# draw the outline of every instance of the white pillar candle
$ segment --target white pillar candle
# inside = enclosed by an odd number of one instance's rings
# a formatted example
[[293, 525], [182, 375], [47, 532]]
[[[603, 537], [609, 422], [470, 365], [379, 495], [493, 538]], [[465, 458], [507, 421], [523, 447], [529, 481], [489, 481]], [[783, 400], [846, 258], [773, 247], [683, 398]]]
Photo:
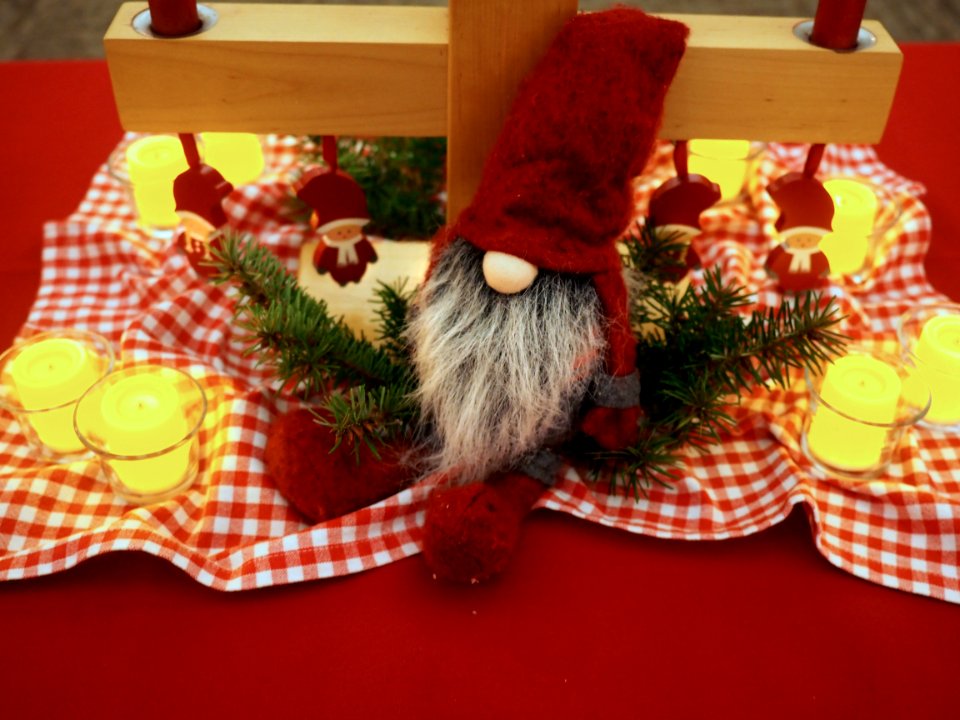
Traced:
[[176, 213], [172, 182], [188, 167], [180, 141], [176, 137], [164, 135], [142, 137], [130, 144], [126, 151], [127, 168], [131, 189], [139, 224], [143, 227], [174, 228], [180, 223]]
[[828, 180], [822, 183], [834, 202], [834, 217], [832, 223], [832, 231], [825, 236], [819, 246], [829, 259], [831, 274], [838, 275], [854, 273], [863, 268], [869, 251], [869, 244], [874, 228], [878, 207], [878, 200], [876, 194], [868, 184], [852, 179], [837, 178]]
[[247, 133], [205, 132], [200, 135], [203, 147], [203, 158], [204, 162], [219, 171], [227, 181], [236, 187], [256, 181], [264, 170], [264, 158], [260, 140], [258, 135]]
[[[146, 372], [128, 375], [109, 386], [103, 394], [100, 408], [105, 448], [114, 455], [129, 456], [143, 456], [169, 449], [187, 435], [189, 428], [180, 395], [171, 378], [159, 368], [157, 372]], [[191, 443], [187, 443], [158, 456], [126, 460], [112, 459], [108, 461], [116, 476], [126, 489], [138, 495], [150, 495], [162, 493], [179, 485], [184, 479], [190, 465]]]
[[329, 274], [318, 274], [311, 261], [318, 241], [307, 242], [301, 247], [298, 283], [311, 296], [326, 303], [331, 317], [342, 317], [345, 323], [355, 332], [371, 339], [376, 337], [375, 292], [380, 283], [394, 285], [406, 281], [406, 290], [411, 290], [423, 281], [429, 264], [430, 243], [425, 241], [395, 241], [375, 239], [371, 241], [378, 256], [377, 262], [369, 264], [359, 283], [350, 283], [345, 286], [338, 285]]
[[865, 471], [880, 465], [890, 429], [864, 423], [888, 425], [895, 421], [902, 390], [902, 381], [896, 370], [885, 362], [867, 355], [848, 355], [838, 358], [827, 366], [819, 391], [822, 402], [818, 404], [811, 419], [807, 433], [807, 442], [811, 453], [826, 464], [842, 470]]
[[[21, 350], [11, 362], [10, 375], [13, 387], [24, 410], [31, 411], [26, 417], [42, 443], [58, 453], [69, 454], [82, 451], [83, 446], [73, 429], [73, 404], [82, 394], [101, 377], [103, 369], [98, 358], [80, 342], [67, 338], [52, 337], [29, 345]], [[42, 413], [49, 408], [57, 408]]]
[[925, 322], [914, 348], [914, 353], [920, 363], [922, 373], [930, 388], [932, 399], [931, 406], [926, 417], [930, 422], [941, 423], [960, 422], [960, 315], [935, 315]]
[[749, 140], [725, 140], [693, 139], [689, 144], [688, 169], [690, 173], [702, 175], [719, 185], [721, 190], [721, 200], [726, 201], [737, 197], [744, 185], [751, 148]]

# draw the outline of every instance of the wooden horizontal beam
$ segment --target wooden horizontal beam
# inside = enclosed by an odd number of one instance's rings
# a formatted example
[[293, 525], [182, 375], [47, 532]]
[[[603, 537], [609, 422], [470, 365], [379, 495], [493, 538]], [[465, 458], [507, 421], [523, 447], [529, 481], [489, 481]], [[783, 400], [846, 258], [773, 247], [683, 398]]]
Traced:
[[687, 24], [691, 30], [685, 55], [666, 98], [661, 135], [669, 139], [728, 138], [789, 142], [879, 143], [891, 108], [902, 63], [902, 53], [880, 22], [866, 21], [861, 25], [877, 38], [875, 46], [853, 52], [838, 52], [816, 47], [795, 36], [793, 30], [802, 18], [695, 15], [664, 15]]
[[[194, 36], [174, 40], [142, 36], [133, 27], [133, 17], [146, 8], [146, 3], [124, 3], [107, 33], [104, 42], [121, 121], [127, 130], [187, 132], [208, 130], [359, 135], [446, 135], [449, 19], [446, 7], [286, 5], [211, 3], [219, 18], [211, 29]], [[686, 53], [667, 97], [661, 133], [665, 138], [724, 137], [803, 142], [879, 142], [892, 103], [903, 55], [879, 22], [867, 21], [863, 25], [878, 38], [875, 46], [848, 54], [817, 48], [794, 36], [793, 27], [802, 19], [703, 15], [668, 15], [692, 28]], [[485, 99], [457, 98], [470, 108]]]
[[134, 18], [148, 7], [145, 2], [123, 3], [106, 33], [104, 45], [121, 123], [126, 130], [149, 132], [241, 131], [262, 133], [423, 136], [443, 136], [446, 132], [447, 8], [394, 6], [287, 5], [208, 3], [219, 17], [210, 29], [193, 36], [172, 39], [143, 36], [133, 26]]

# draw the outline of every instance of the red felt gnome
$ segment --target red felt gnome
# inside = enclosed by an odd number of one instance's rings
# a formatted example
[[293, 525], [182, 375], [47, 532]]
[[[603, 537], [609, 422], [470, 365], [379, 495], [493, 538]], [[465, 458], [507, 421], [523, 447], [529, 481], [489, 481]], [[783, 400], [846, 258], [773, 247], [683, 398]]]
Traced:
[[364, 275], [367, 264], [377, 261], [376, 251], [361, 230], [370, 221], [365, 194], [356, 181], [337, 167], [336, 148], [332, 137], [324, 137], [324, 156], [329, 168], [313, 168], [304, 173], [297, 186], [297, 196], [313, 209], [311, 224], [322, 235], [313, 257], [313, 265], [320, 274], [328, 273], [342, 287], [351, 282], [358, 283]]
[[[501, 573], [511, 557], [524, 516], [560, 471], [556, 446], [579, 431], [604, 448], [620, 448], [635, 440], [639, 419], [640, 380], [636, 365], [636, 342], [629, 324], [628, 295], [616, 242], [634, 219], [633, 178], [642, 171], [654, 143], [666, 93], [684, 51], [687, 28], [680, 23], [654, 18], [636, 10], [622, 8], [577, 16], [564, 26], [539, 64], [524, 81], [488, 160], [476, 196], [454, 224], [436, 237], [430, 271], [411, 310], [405, 335], [416, 374], [422, 444], [416, 448], [417, 472], [434, 472], [445, 479], [429, 498], [424, 524], [424, 557], [436, 578], [476, 583]], [[291, 502], [315, 520], [357, 508], [395, 489], [387, 479], [412, 480], [404, 449], [347, 466], [318, 462], [317, 444], [330, 448], [329, 430], [314, 425], [308, 412], [284, 415], [272, 428], [266, 452], [268, 469]]]
[[512, 553], [523, 517], [545, 488], [554, 483], [560, 463], [552, 448], [579, 429], [604, 448], [622, 448], [635, 439], [640, 415], [638, 375], [621, 259], [615, 244], [634, 217], [632, 180], [646, 164], [658, 129], [664, 97], [684, 51], [687, 28], [679, 23], [651, 17], [638, 10], [619, 9], [577, 16], [564, 26], [539, 64], [522, 84], [500, 135], [486, 163], [478, 191], [469, 207], [437, 240], [431, 270], [421, 292], [408, 331], [423, 417], [434, 436], [433, 467], [451, 480], [429, 500], [424, 529], [424, 556], [436, 577], [475, 583], [500, 573]]

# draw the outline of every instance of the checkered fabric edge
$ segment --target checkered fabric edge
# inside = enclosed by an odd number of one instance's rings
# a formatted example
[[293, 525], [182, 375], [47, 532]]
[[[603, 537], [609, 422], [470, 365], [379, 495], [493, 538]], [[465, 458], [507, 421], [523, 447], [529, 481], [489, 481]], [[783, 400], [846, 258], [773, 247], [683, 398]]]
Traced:
[[[46, 226], [41, 287], [22, 334], [62, 327], [95, 330], [110, 339], [124, 363], [159, 362], [184, 369], [198, 379], [208, 395], [210, 409], [201, 430], [201, 480], [178, 497], [151, 506], [132, 507], [112, 493], [91, 461], [61, 464], [38, 461], [27, 448], [21, 428], [8, 418], [0, 428], [0, 579], [16, 579], [58, 572], [106, 551], [139, 550], [165, 558], [203, 584], [221, 590], [240, 590], [360, 572], [418, 553], [425, 500], [435, 482], [429, 477], [385, 501], [335, 520], [309, 527], [287, 504], [264, 474], [262, 451], [270, 422], [285, 406], [265, 369], [244, 353], [245, 339], [234, 321], [231, 294], [198, 278], [168, 238], [151, 237], [137, 227], [125, 188], [105, 162], [74, 215]], [[797, 503], [807, 507], [817, 548], [834, 565], [877, 584], [960, 603], [957, 544], [960, 533], [960, 437], [922, 427], [909, 434], [885, 477], [858, 484], [821, 475], [800, 452], [799, 439], [808, 398], [799, 377], [789, 388], [759, 390], [736, 407], [737, 429], [708, 453], [687, 452], [676, 487], [652, 487], [638, 501], [592, 486], [570, 468], [537, 505], [631, 532], [676, 539], [715, 540], [752, 534], [781, 521]], [[870, 179], [897, 200], [898, 211], [877, 249], [872, 271], [860, 285], [835, 283], [828, 289], [849, 319], [844, 331], [861, 341], [886, 345], [894, 342], [897, 317], [915, 304], [942, 301], [926, 280], [922, 263], [931, 239], [930, 218], [921, 200], [923, 187], [890, 171], [867, 146], [830, 146], [820, 169], [824, 175], [849, 175]], [[805, 146], [769, 145], [751, 176], [746, 201], [718, 206], [704, 214], [705, 232], [693, 242], [706, 267], [719, 266], [727, 280], [750, 289], [759, 308], [777, 306], [782, 297], [763, 269], [777, 212], [763, 188], [774, 178], [803, 166]], [[256, 183], [238, 188], [226, 201], [231, 226], [254, 235], [294, 272], [300, 247], [311, 231], [289, 214], [291, 176], [297, 169], [297, 141], [275, 136], [266, 140], [267, 173]], [[643, 215], [650, 192], [671, 174], [670, 147], [661, 144], [636, 186], [638, 216]]]

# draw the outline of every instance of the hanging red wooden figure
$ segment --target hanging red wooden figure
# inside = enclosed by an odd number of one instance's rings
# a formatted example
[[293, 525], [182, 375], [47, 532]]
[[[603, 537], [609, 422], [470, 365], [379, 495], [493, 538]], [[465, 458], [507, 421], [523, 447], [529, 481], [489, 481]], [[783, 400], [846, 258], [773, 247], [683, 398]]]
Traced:
[[691, 270], [700, 266], [700, 258], [692, 244], [692, 239], [701, 233], [700, 214], [721, 199], [720, 186], [704, 176], [688, 173], [688, 143], [684, 140], [675, 142], [673, 159], [677, 175], [663, 183], [654, 191], [649, 202], [647, 224], [677, 236], [677, 241], [686, 245], [683, 267], [667, 275], [674, 282], [678, 282]]
[[321, 274], [329, 273], [339, 285], [344, 286], [350, 282], [359, 283], [365, 272], [367, 264], [376, 262], [377, 254], [362, 230], [370, 219], [364, 192], [354, 179], [338, 168], [335, 138], [326, 135], [323, 141], [323, 155], [328, 168], [314, 167], [303, 174], [296, 187], [297, 196], [313, 209], [311, 225], [322, 235], [313, 256], [314, 268]]
[[775, 226], [783, 242], [770, 252], [765, 265], [768, 272], [777, 279], [779, 286], [786, 291], [802, 291], [817, 288], [825, 284], [829, 269], [828, 259], [819, 247], [819, 242], [831, 229], [834, 207], [832, 198], [815, 175], [824, 151], [824, 144], [811, 145], [803, 172], [788, 173], [770, 184], [768, 192], [781, 211]]
[[177, 238], [177, 245], [186, 255], [191, 265], [198, 274], [205, 277], [212, 276], [216, 271], [211, 262], [211, 249], [219, 246], [221, 232], [227, 224], [227, 217], [222, 205], [224, 198], [233, 191], [233, 186], [214, 168], [200, 161], [195, 137], [191, 134], [179, 134], [189, 168], [174, 180], [173, 192], [176, 205], [175, 210], [181, 221], [182, 230]]

